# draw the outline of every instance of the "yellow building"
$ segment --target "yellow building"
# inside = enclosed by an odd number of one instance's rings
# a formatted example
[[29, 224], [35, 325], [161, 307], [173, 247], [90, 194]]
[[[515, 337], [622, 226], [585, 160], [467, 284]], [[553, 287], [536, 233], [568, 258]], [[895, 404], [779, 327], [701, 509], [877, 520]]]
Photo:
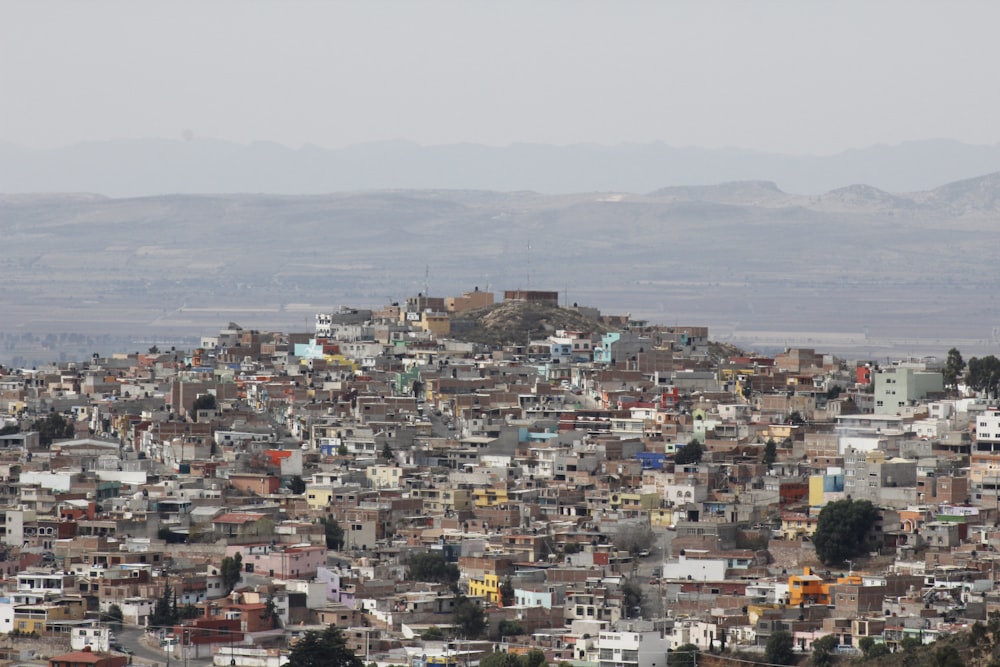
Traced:
[[811, 536], [815, 533], [819, 517], [800, 512], [784, 512], [781, 516], [781, 531], [784, 539], [793, 540], [803, 536]]
[[614, 510], [624, 510], [628, 511], [649, 510], [659, 508], [661, 495], [657, 493], [647, 493], [613, 492], [609, 499], [609, 507]]
[[377, 465], [366, 468], [366, 476], [371, 482], [373, 487], [377, 489], [396, 489], [400, 487], [402, 476], [402, 470], [399, 466], [391, 465]]
[[476, 508], [491, 507], [508, 504], [509, 500], [506, 487], [499, 488], [494, 487], [486, 488], [477, 488], [473, 490], [474, 503]]
[[306, 500], [310, 509], [322, 509], [328, 507], [331, 503], [334, 493], [333, 487], [329, 486], [310, 485], [307, 486], [306, 494]]
[[415, 488], [410, 491], [410, 497], [421, 499], [425, 511], [431, 513], [468, 510], [473, 509], [473, 502], [469, 491], [462, 489], [456, 489], [449, 487]]
[[488, 603], [500, 604], [500, 584], [499, 577], [495, 574], [485, 574], [482, 579], [470, 578], [469, 583], [469, 597], [477, 597], [485, 599]]
[[655, 527], [664, 528], [672, 526], [676, 524], [674, 508], [658, 508], [650, 511], [649, 514], [651, 527]]
[[29, 634], [33, 632], [39, 635], [63, 632], [69, 633], [71, 627], [76, 624], [71, 622], [84, 620], [86, 613], [86, 604], [82, 598], [63, 598], [56, 601], [34, 604], [17, 605], [14, 609], [14, 619], [13, 628], [22, 634]]

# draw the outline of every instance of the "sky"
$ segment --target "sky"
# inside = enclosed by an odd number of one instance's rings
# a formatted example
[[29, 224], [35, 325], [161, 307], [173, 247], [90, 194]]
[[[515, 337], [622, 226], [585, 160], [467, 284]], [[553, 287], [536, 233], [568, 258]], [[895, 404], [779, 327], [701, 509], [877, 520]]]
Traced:
[[0, 0], [0, 140], [36, 149], [121, 138], [214, 138], [243, 143], [267, 140], [293, 147], [309, 144], [332, 148], [373, 141], [404, 139], [427, 145], [466, 142], [500, 146], [521, 142], [549, 144], [651, 142], [710, 148], [732, 147], [795, 154], [831, 154], [854, 148], [943, 137], [973, 144], [1000, 144], [1000, 90], [993, 73], [1000, 56], [1000, 2], [781, 1], [777, 2], [524, 0], [440, 2], [429, 0], [335, 2], [282, 0], [106, 1]]

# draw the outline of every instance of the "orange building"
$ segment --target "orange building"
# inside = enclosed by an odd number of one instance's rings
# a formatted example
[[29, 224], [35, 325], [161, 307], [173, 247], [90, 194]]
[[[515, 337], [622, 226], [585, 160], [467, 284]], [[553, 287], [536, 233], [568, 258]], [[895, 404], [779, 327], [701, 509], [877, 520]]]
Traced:
[[810, 567], [805, 567], [803, 575], [790, 575], [789, 580], [789, 606], [797, 606], [802, 603], [809, 603], [825, 605], [831, 604], [831, 586], [842, 584], [861, 585], [862, 581], [861, 577], [853, 574], [837, 578], [835, 581], [829, 581], [818, 575], [814, 574]]

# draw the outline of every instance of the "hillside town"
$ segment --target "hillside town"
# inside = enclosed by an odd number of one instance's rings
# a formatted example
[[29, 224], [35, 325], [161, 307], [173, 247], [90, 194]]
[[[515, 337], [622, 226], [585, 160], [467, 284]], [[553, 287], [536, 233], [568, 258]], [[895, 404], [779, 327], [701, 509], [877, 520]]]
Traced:
[[[314, 331], [262, 332], [231, 323], [190, 350], [152, 348], [34, 368], [3, 368], [0, 377], [0, 575], [0, 652], [16, 664], [119, 666], [127, 664], [281, 667], [302, 637], [334, 626], [365, 666], [468, 667], [499, 653], [540, 657], [534, 662], [592, 667], [666, 667], [674, 655], [762, 654], [775, 635], [787, 636], [796, 655], [808, 655], [822, 639], [841, 655], [899, 651], [910, 643], [927, 644], [1000, 614], [996, 567], [1000, 537], [1000, 370], [953, 350], [946, 358], [847, 360], [799, 347], [765, 357], [714, 344], [706, 326], [660, 326], [579, 306], [560, 308], [557, 292], [514, 290], [499, 296], [477, 289], [452, 298], [418, 295], [376, 310], [346, 308], [316, 315]], [[469, 340], [467, 315], [502, 304], [536, 304], [594, 324], [590, 330], [557, 328], [491, 345]], [[848, 511], [871, 507], [872, 514], [850, 525]], [[846, 527], [832, 542], [823, 531]]]

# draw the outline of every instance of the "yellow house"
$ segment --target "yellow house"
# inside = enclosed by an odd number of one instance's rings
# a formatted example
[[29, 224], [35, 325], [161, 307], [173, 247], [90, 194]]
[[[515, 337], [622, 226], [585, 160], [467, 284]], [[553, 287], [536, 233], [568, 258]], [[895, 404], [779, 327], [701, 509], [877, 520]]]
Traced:
[[674, 508], [658, 508], [650, 511], [649, 514], [651, 527], [658, 527], [663, 528], [675, 525], [676, 523], [674, 512]]
[[647, 493], [613, 492], [609, 499], [609, 507], [614, 510], [651, 510], [659, 507], [661, 495], [657, 493]]
[[469, 597], [480, 597], [491, 603], [500, 604], [500, 584], [499, 577], [495, 574], [484, 574], [483, 579], [470, 578], [469, 583]]
[[373, 487], [377, 489], [396, 489], [400, 487], [402, 476], [402, 470], [399, 466], [389, 465], [377, 465], [366, 468], [366, 476], [371, 482]]
[[446, 337], [450, 335], [450, 317], [445, 313], [425, 312], [419, 313], [419, 320], [410, 320], [409, 324], [415, 328], [432, 333], [436, 337]]
[[429, 488], [415, 488], [410, 491], [410, 497], [422, 499], [424, 510], [431, 513], [440, 512], [470, 510], [473, 506], [472, 497], [468, 490], [449, 487], [433, 487]]
[[784, 512], [781, 516], [781, 529], [782, 535], [785, 539], [792, 540], [802, 536], [811, 536], [815, 533], [818, 522], [818, 517], [814, 515], [812, 516], [806, 513], [798, 512]]
[[476, 508], [491, 507], [508, 504], [509, 500], [506, 487], [499, 488], [494, 487], [486, 488], [477, 488], [473, 490], [474, 503]]
[[61, 632], [69, 632], [69, 626], [60, 622], [84, 620], [86, 613], [86, 606], [83, 599], [71, 598], [65, 598], [54, 602], [21, 605], [15, 606], [13, 628], [24, 634], [29, 634], [33, 632], [39, 635]]
[[306, 501], [310, 509], [323, 509], [330, 505], [335, 490], [329, 486], [310, 485], [307, 486], [306, 494]]

